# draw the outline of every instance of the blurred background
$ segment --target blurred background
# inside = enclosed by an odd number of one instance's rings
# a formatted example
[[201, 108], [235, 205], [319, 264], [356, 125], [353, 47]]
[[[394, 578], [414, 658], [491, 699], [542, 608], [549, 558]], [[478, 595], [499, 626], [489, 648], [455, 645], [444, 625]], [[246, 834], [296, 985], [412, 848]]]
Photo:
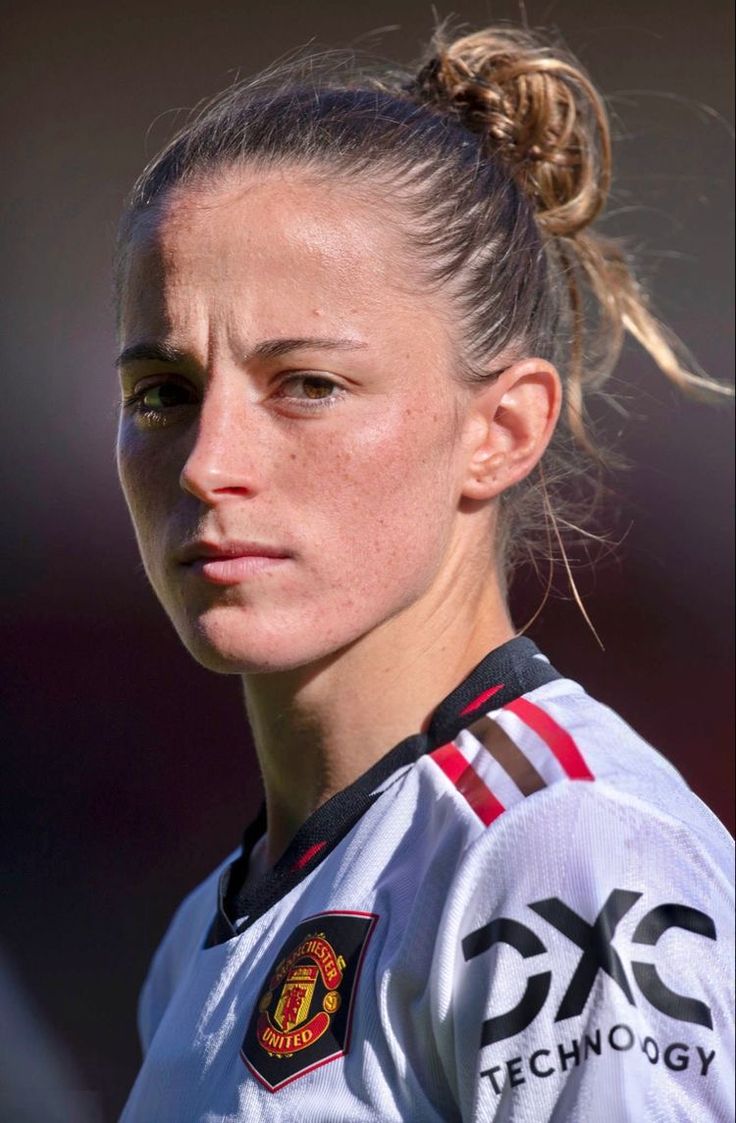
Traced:
[[[115, 352], [109, 262], [117, 217], [130, 182], [167, 135], [181, 110], [299, 45], [359, 46], [403, 61], [416, 57], [433, 24], [433, 7], [424, 0], [376, 0], [353, 6], [333, 0], [198, 3], [193, 0], [129, 0], [123, 5], [77, 0], [5, 4], [2, 43], [4, 151], [2, 261], [2, 515], [4, 832], [3, 949], [47, 1031], [56, 1038], [97, 1119], [115, 1119], [139, 1064], [133, 1009], [146, 964], [177, 901], [232, 848], [260, 799], [259, 783], [235, 679], [209, 675], [182, 651], [143, 578], [114, 474]], [[606, 646], [602, 654], [570, 600], [550, 601], [530, 632], [557, 665], [615, 708], [671, 759], [699, 794], [733, 828], [732, 692], [732, 411], [681, 401], [636, 349], [628, 346], [617, 376], [630, 419], [609, 418], [609, 434], [635, 465], [618, 479], [608, 526], [623, 542], [616, 554], [580, 580], [588, 609]], [[618, 139], [614, 196], [606, 228], [636, 246], [660, 311], [714, 377], [732, 379], [732, 146], [730, 133], [732, 6], [724, 0], [526, 0], [529, 24], [557, 28], [609, 97]], [[437, 11], [476, 25], [519, 16], [518, 4], [463, 1]], [[515, 591], [518, 622], [532, 614], [542, 591], [524, 580]]]

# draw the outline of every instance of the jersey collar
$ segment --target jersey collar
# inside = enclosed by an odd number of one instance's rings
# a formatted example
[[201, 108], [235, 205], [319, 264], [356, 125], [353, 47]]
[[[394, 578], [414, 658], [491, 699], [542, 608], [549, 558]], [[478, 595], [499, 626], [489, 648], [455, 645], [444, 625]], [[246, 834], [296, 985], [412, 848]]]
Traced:
[[504, 706], [536, 688], [561, 677], [530, 639], [523, 637], [517, 637], [490, 652], [459, 685], [435, 709], [428, 728], [429, 752], [453, 739], [461, 729], [466, 728], [481, 714]]
[[380, 795], [394, 774], [451, 740], [481, 714], [500, 707], [561, 676], [551, 666], [532, 641], [525, 637], [517, 637], [490, 652], [474, 669], [434, 710], [426, 732], [413, 735], [400, 742], [350, 785], [318, 808], [302, 826], [276, 865], [254, 885], [245, 886], [251, 849], [266, 830], [265, 806], [244, 833], [240, 855], [223, 874], [219, 882], [218, 908], [204, 946], [211, 947], [237, 936], [275, 904], [319, 864], [339, 843]]

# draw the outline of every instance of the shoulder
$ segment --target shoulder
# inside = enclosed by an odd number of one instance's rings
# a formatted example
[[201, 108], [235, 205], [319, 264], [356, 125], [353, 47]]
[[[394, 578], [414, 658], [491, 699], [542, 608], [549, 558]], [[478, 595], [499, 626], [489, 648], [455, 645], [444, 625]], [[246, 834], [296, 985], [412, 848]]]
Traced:
[[[727, 1109], [733, 997], [733, 844], [728, 834], [670, 766], [617, 717], [582, 694], [537, 700], [544, 712], [570, 736], [591, 774], [590, 779], [551, 778], [544, 788], [518, 800], [470, 837], [457, 865], [438, 932], [432, 969], [441, 1055], [452, 1058], [465, 1118], [504, 1118], [502, 1100], [519, 1120], [555, 1118], [554, 1102], [566, 1103], [564, 1118], [586, 1120], [585, 1098], [604, 1094], [617, 1104], [613, 1119], [655, 1118], [641, 1107], [645, 1100], [675, 1106], [684, 1095], [700, 1119], [716, 1120]], [[518, 745], [528, 735], [514, 725], [516, 718], [501, 718]]]
[[474, 916], [481, 922], [499, 909], [528, 911], [536, 900], [557, 898], [595, 918], [610, 895], [620, 890], [637, 914], [648, 901], [652, 905], [680, 900], [683, 906], [699, 909], [720, 922], [726, 937], [733, 903], [733, 841], [718, 821], [702, 823], [697, 804], [692, 806], [692, 822], [688, 817], [688, 801], [683, 799], [673, 812], [604, 779], [587, 782], [561, 781], [512, 808], [474, 840], [459, 862], [453, 892], [468, 899], [467, 922]]
[[464, 821], [465, 849], [477, 848], [479, 854], [519, 848], [533, 860], [542, 878], [551, 872], [550, 863], [562, 861], [561, 846], [569, 856], [572, 837], [582, 834], [579, 857], [624, 861], [626, 842], [645, 834], [656, 851], [658, 837], [666, 849], [676, 837], [696, 863], [704, 854], [723, 869], [731, 869], [732, 841], [720, 822], [696, 796], [673, 766], [611, 709], [592, 698], [571, 680], [559, 679], [476, 718], [449, 743], [430, 753], [422, 765], [427, 785], [435, 797], [450, 793], [454, 798], [454, 816]]
[[217, 906], [219, 880], [224, 870], [238, 856], [232, 853], [221, 863], [193, 890], [188, 894], [178, 907], [153, 957], [140, 995], [138, 1011], [139, 1032], [144, 1050], [148, 1048], [153, 1035], [173, 993], [204, 941]]
[[[662, 938], [678, 959], [701, 955], [701, 966], [723, 982], [732, 942], [733, 888], [733, 841], [721, 823], [690, 790], [674, 768], [612, 711], [589, 697], [581, 688], [562, 679], [527, 695], [521, 701], [486, 715], [492, 730], [472, 726], [457, 737], [455, 743], [474, 781], [434, 777], [435, 785], [455, 786], [454, 815], [464, 823], [463, 846], [458, 852], [436, 945], [445, 978], [454, 977], [458, 963], [463, 965], [461, 976], [483, 983], [503, 944], [515, 961], [545, 953], [561, 958], [572, 971], [585, 931], [651, 947]], [[488, 821], [483, 822], [483, 798], [490, 799]], [[520, 773], [527, 763], [533, 780]]]

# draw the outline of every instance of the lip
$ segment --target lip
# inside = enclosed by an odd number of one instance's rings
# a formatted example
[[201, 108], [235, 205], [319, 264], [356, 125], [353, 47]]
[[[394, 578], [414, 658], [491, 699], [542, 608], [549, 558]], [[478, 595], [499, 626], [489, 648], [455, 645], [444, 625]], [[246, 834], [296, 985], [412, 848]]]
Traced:
[[180, 565], [213, 584], [224, 585], [237, 584], [260, 573], [275, 569], [291, 558], [289, 551], [268, 544], [250, 541], [213, 542], [199, 540], [187, 544], [177, 553], [176, 559]]

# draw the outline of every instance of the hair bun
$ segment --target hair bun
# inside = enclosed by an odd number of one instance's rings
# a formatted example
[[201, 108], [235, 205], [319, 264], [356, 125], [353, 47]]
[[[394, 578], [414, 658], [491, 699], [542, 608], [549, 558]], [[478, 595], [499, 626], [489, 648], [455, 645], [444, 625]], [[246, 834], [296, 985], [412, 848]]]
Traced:
[[611, 155], [609, 123], [602, 99], [576, 60], [529, 31], [493, 28], [468, 35], [447, 43], [440, 31], [432, 43], [433, 55], [418, 73], [414, 88], [421, 99], [455, 114], [473, 132], [487, 138], [490, 150], [502, 160], [524, 192], [533, 200], [541, 226], [550, 234], [571, 236], [589, 224], [603, 209], [610, 182]]

